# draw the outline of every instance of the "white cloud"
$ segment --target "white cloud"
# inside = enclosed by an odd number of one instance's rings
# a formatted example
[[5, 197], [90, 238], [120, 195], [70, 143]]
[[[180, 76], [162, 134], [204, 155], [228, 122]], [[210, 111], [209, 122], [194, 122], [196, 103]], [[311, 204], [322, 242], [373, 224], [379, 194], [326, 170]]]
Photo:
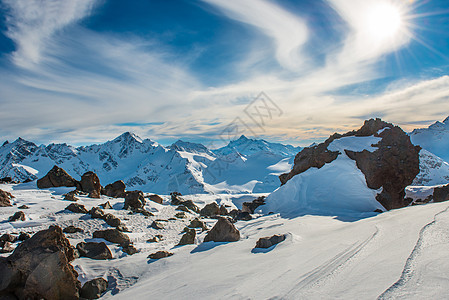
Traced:
[[41, 59], [41, 53], [48, 39], [56, 32], [88, 15], [97, 0], [71, 0], [67, 1], [55, 0], [2, 0], [3, 4], [7, 6], [9, 14], [5, 17], [8, 29], [7, 34], [16, 44], [17, 50], [14, 54], [13, 58], [16, 64], [25, 67], [29, 67], [33, 64], [38, 63]]

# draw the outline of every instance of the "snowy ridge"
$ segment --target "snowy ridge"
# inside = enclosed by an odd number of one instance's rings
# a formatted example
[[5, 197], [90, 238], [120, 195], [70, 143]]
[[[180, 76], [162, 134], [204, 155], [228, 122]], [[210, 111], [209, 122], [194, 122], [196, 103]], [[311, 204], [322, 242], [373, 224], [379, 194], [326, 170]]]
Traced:
[[447, 162], [449, 162], [449, 117], [442, 122], [438, 121], [431, 125], [427, 128], [417, 129], [410, 133], [411, 140], [415, 145], [419, 145], [423, 148], [432, 153], [436, 155]]

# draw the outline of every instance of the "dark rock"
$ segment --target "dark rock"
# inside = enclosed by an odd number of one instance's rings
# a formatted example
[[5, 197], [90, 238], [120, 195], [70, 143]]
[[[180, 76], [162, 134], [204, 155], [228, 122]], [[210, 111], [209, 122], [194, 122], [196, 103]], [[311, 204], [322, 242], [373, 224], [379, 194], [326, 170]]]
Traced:
[[130, 238], [125, 234], [116, 229], [108, 229], [104, 230], [95, 231], [92, 236], [95, 238], [102, 238], [112, 243], [116, 243], [122, 245], [120, 246], [125, 246], [130, 244]]
[[232, 242], [240, 240], [240, 233], [230, 221], [229, 219], [224, 217], [220, 217], [215, 225], [209, 232], [205, 237], [204, 242], [212, 241], [217, 242]]
[[108, 283], [105, 279], [101, 278], [96, 278], [85, 283], [81, 289], [80, 290], [80, 297], [86, 299], [96, 299], [100, 298], [102, 294], [106, 291], [108, 287]]
[[29, 206], [25, 205], [22, 205], [17, 208], [19, 209], [29, 209]]
[[223, 216], [229, 215], [227, 214], [229, 213], [227, 209], [224, 205], [221, 205], [220, 208], [219, 214]]
[[449, 200], [449, 184], [444, 186], [434, 188], [433, 194], [433, 198], [434, 202], [441, 202]]
[[109, 225], [113, 227], [119, 227], [117, 226], [121, 225], [121, 220], [115, 216], [109, 213], [104, 215], [103, 220]]
[[122, 232], [130, 232], [130, 231], [125, 225], [121, 224], [117, 226], [116, 225], [116, 229]]
[[106, 185], [104, 189], [104, 194], [109, 197], [118, 198], [124, 198], [126, 194], [125, 193], [126, 186], [122, 179], [111, 184]]
[[89, 214], [90, 214], [92, 218], [96, 218], [103, 219], [105, 214], [103, 210], [97, 207], [93, 207], [89, 212]]
[[0, 253], [4, 254], [6, 253], [10, 253], [14, 251], [14, 248], [11, 242], [7, 241], [6, 240], [3, 244], [1, 250], [0, 248]]
[[181, 219], [182, 219], [187, 217], [185, 213], [186, 212], [179, 212], [175, 214], [175, 217]]
[[148, 256], [148, 258], [153, 259], [159, 259], [168, 257], [173, 255], [174, 254], [166, 251], [159, 251], [154, 253], [153, 253]]
[[64, 233], [68, 233], [72, 234], [73, 233], [82, 233], [84, 232], [83, 229], [76, 227], [72, 225], [71, 225], [67, 227], [63, 230]]
[[154, 214], [142, 208], [136, 208], [138, 209], [133, 209], [133, 212], [137, 213], [141, 213], [143, 215], [147, 217], [152, 216], [154, 216]]
[[185, 212], [190, 213], [190, 211], [187, 207], [183, 205], [179, 205], [176, 209], [177, 210]]
[[164, 225], [161, 222], [155, 221], [154, 220], [150, 226], [151, 228], [159, 230], [164, 229]]
[[75, 259], [75, 252], [73, 248], [65, 237], [60, 227], [52, 225], [49, 229], [37, 232], [29, 239], [18, 245], [14, 251], [9, 257], [0, 259], [0, 289], [3, 294], [12, 294], [21, 299], [79, 299], [78, 291], [80, 287], [80, 283], [77, 279], [78, 274], [71, 265], [70, 262]]
[[4, 177], [0, 179], [0, 184], [8, 184], [13, 182], [12, 178], [10, 177]]
[[122, 247], [122, 251], [128, 254], [128, 255], [132, 255], [138, 253], [139, 251], [132, 245], [130, 244]]
[[14, 236], [15, 235], [4, 233], [6, 234], [4, 234], [0, 237], [0, 241], [5, 242], [9, 242], [13, 243], [17, 241], [18, 239], [18, 237]]
[[383, 211], [379, 209], [375, 209], [377, 210], [374, 210], [374, 212], [379, 213], [383, 213]]
[[286, 235], [274, 235], [270, 237], [264, 237], [259, 239], [256, 244], [255, 248], [270, 248], [270, 247], [279, 243], [285, 240], [286, 239]]
[[68, 193], [64, 195], [64, 200], [73, 201], [77, 201], [80, 200], [76, 197], [74, 196], [78, 193], [77, 192], [75, 189], [74, 191], [68, 192]]
[[197, 218], [196, 218], [192, 220], [188, 226], [188, 227], [193, 228], [201, 228], [203, 231], [208, 229], [207, 228], [207, 227], [205, 223]]
[[78, 183], [75, 179], [74, 179], [64, 170], [55, 165], [43, 178], [37, 180], [37, 187], [41, 189], [45, 188], [58, 187], [76, 187]]
[[181, 205], [183, 201], [185, 200], [181, 198], [182, 194], [178, 192], [172, 192], [171, 194], [170, 192], [171, 198], [171, 204], [174, 205]]
[[156, 243], [161, 241], [163, 236], [161, 235], [155, 235], [155, 236], [147, 240], [147, 242], [152, 243]]
[[29, 233], [21, 232], [18, 238], [19, 241], [24, 241], [29, 239], [30, 237], [31, 239], [31, 235]]
[[156, 194], [152, 194], [154, 195], [150, 195], [149, 198], [150, 200], [159, 204], [162, 204], [163, 202], [163, 198]]
[[200, 215], [209, 217], [216, 216], [220, 214], [220, 208], [216, 202], [211, 202], [213, 203], [208, 204], [203, 208], [200, 211]]
[[249, 212], [244, 212], [240, 210], [234, 209], [229, 214], [230, 217], [233, 218], [234, 221], [240, 221], [240, 220], [244, 221], [248, 221], [252, 219], [252, 217]]
[[9, 222], [21, 221], [25, 221], [26, 218], [24, 213], [23, 211], [20, 211], [16, 212], [13, 216], [9, 217]]
[[14, 197], [11, 193], [4, 191], [0, 189], [0, 207], [7, 207], [12, 206], [11, 202], [10, 202]]
[[84, 205], [79, 204], [75, 203], [71, 203], [70, 205], [65, 208], [65, 209], [75, 213], [80, 213], [87, 214], [88, 212]]
[[178, 245], [181, 245], [194, 244], [196, 235], [196, 233], [195, 229], [191, 229], [187, 228], [186, 232], [182, 237]]
[[254, 214], [255, 210], [260, 206], [264, 205], [265, 203], [265, 196], [262, 196], [255, 199], [251, 202], [244, 202], [242, 205], [242, 210], [243, 212], [247, 212], [251, 214]]
[[108, 201], [104, 203], [99, 205], [101, 207], [104, 209], [111, 209], [113, 208], [109, 201]]
[[181, 205], [183, 205], [189, 209], [190, 211], [194, 212], [199, 213], [200, 210], [198, 206], [194, 204], [192, 200], [186, 200], [181, 203]]
[[82, 175], [80, 183], [81, 189], [84, 192], [89, 193], [88, 197], [93, 198], [100, 198], [102, 187], [100, 183], [100, 181], [96, 173], [89, 171]]
[[95, 242], [80, 242], [80, 243], [76, 245], [76, 249], [78, 250], [80, 257], [85, 257], [97, 260], [101, 260], [112, 259], [112, 254], [110, 250], [104, 242], [97, 243]]
[[124, 205], [124, 209], [136, 210], [137, 209], [143, 209], [146, 202], [144, 195], [142, 191], [130, 191], [126, 193], [126, 195]]

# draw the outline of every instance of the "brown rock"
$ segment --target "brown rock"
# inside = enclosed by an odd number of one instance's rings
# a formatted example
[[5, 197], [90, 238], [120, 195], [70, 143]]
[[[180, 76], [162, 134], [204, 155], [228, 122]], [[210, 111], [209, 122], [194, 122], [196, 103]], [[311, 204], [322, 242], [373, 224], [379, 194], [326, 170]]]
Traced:
[[14, 251], [14, 248], [11, 242], [7, 241], [6, 240], [3, 244], [2, 248], [0, 249], [0, 253], [4, 254], [5, 253], [10, 253]]
[[137, 209], [143, 209], [146, 202], [144, 195], [142, 191], [130, 191], [126, 193], [126, 195], [124, 205], [124, 209], [136, 210]]
[[14, 214], [14, 215], [9, 218], [9, 222], [24, 221], [25, 221], [26, 218], [24, 213], [23, 211], [19, 211]]
[[205, 223], [197, 218], [196, 218], [192, 220], [188, 226], [188, 227], [193, 228], [201, 228], [203, 231], [208, 229], [207, 228], [207, 227]]
[[194, 244], [195, 242], [196, 233], [195, 229], [190, 229], [188, 227], [185, 233], [182, 237], [179, 243], [178, 244], [180, 247], [181, 245]]
[[25, 205], [22, 205], [17, 208], [19, 209], [29, 209], [29, 206]]
[[449, 200], [449, 184], [444, 186], [434, 188], [433, 197], [434, 202], [441, 202]]
[[81, 289], [80, 292], [80, 297], [86, 299], [96, 299], [100, 298], [102, 294], [106, 291], [108, 287], [108, 283], [105, 279], [101, 278], [96, 278], [85, 283]]
[[151, 228], [159, 230], [164, 229], [164, 225], [161, 222], [155, 221], [154, 220], [150, 226]]
[[97, 243], [95, 242], [81, 242], [75, 246], [78, 251], [80, 256], [90, 258], [96, 260], [102, 260], [111, 259], [113, 258], [112, 254], [110, 250], [104, 242]]
[[213, 203], [208, 204], [203, 208], [200, 211], [200, 215], [209, 217], [216, 216], [220, 214], [220, 208], [216, 202], [211, 202]]
[[75, 213], [80, 213], [87, 214], [88, 212], [84, 205], [79, 204], [75, 203], [71, 203], [70, 205], [65, 208], [65, 209]]
[[159, 259], [168, 257], [173, 255], [174, 254], [166, 251], [158, 251], [158, 252], [150, 254], [148, 257], [148, 258], [153, 259]]
[[125, 234], [116, 229], [108, 229], [104, 230], [95, 231], [92, 236], [95, 238], [102, 238], [112, 243], [116, 243], [125, 246], [130, 244], [130, 238]]
[[13, 243], [17, 241], [18, 239], [19, 238], [11, 234], [6, 233], [4, 234], [0, 237], [0, 241], [5, 242], [9, 242]]
[[232, 242], [240, 240], [240, 233], [230, 221], [228, 218], [223, 217], [219, 217], [218, 221], [205, 237], [204, 242], [212, 241], [217, 242]]
[[274, 235], [270, 237], [264, 237], [259, 239], [256, 244], [255, 248], [269, 248], [274, 245], [275, 245], [285, 240], [287, 236], [283, 235]]
[[64, 195], [64, 200], [73, 201], [75, 202], [79, 200], [75, 195], [77, 194], [77, 191], [75, 190], [73, 191], [72, 191]]
[[100, 182], [100, 181], [96, 173], [89, 171], [82, 175], [80, 183], [81, 189], [84, 192], [89, 193], [88, 197], [93, 198], [100, 198], [102, 188]]
[[4, 191], [0, 189], [0, 207], [7, 207], [12, 206], [10, 200], [15, 197], [10, 193], [5, 191]]
[[78, 290], [80, 287], [80, 283], [77, 279], [78, 274], [69, 263], [75, 259], [74, 250], [70, 245], [69, 241], [65, 238], [60, 227], [52, 225], [49, 229], [38, 232], [31, 238], [19, 244], [12, 254], [9, 257], [0, 259], [0, 289], [2, 293], [14, 295], [20, 299], [79, 299]]
[[45, 188], [58, 187], [63, 187], [61, 186], [70, 187], [76, 187], [78, 182], [74, 179], [64, 170], [55, 165], [44, 177], [38, 180], [37, 181], [37, 187], [41, 189]]
[[89, 214], [90, 214], [92, 218], [96, 218], [103, 219], [105, 214], [103, 210], [97, 207], [93, 207], [89, 212]]
[[103, 216], [103, 220], [109, 225], [113, 227], [117, 227], [121, 225], [121, 220], [115, 216], [109, 213]]
[[106, 185], [104, 189], [104, 194], [109, 197], [118, 198], [124, 198], [126, 194], [125, 193], [126, 186], [122, 179], [111, 184]]
[[242, 212], [247, 212], [251, 214], [254, 214], [255, 210], [260, 206], [265, 204], [265, 196], [262, 196], [255, 199], [251, 202], [244, 202], [242, 205]]
[[159, 204], [162, 204], [163, 202], [163, 198], [156, 194], [152, 194], [154, 195], [150, 195], [149, 198], [150, 200]]
[[108, 201], [104, 203], [99, 205], [101, 207], [104, 209], [111, 209], [113, 208], [109, 201]]
[[25, 232], [21, 232], [18, 238], [19, 241], [24, 241], [30, 238], [31, 238], [30, 234]]
[[138, 253], [139, 251], [132, 245], [130, 244], [122, 247], [122, 251], [128, 254], [128, 255], [132, 255]]
[[62, 231], [65, 233], [69, 233], [71, 234], [80, 232], [81, 233], [85, 232], [83, 230], [83, 229], [76, 227], [72, 225], [71, 225], [67, 227]]

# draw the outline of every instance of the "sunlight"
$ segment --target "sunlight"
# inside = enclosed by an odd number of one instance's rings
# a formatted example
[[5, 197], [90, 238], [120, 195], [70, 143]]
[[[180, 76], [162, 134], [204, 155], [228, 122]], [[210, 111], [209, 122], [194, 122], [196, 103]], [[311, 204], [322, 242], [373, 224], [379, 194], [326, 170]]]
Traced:
[[366, 16], [364, 25], [366, 34], [371, 38], [379, 42], [383, 42], [395, 38], [400, 33], [403, 28], [404, 24], [403, 19], [403, 14], [398, 6], [388, 2], [383, 2], [385, 3], [380, 3], [369, 9], [369, 11]]

